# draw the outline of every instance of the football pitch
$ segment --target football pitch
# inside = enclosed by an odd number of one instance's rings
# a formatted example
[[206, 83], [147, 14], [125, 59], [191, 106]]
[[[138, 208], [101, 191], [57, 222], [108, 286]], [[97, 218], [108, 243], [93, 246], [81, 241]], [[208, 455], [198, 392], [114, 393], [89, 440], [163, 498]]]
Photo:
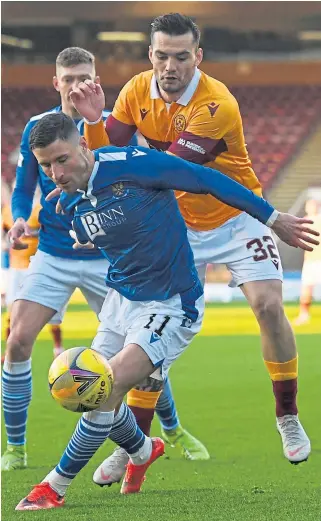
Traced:
[[[171, 369], [172, 384], [182, 424], [205, 443], [211, 455], [211, 461], [191, 462], [182, 459], [178, 451], [167, 447], [165, 456], [150, 467], [141, 495], [123, 496], [119, 495], [120, 485], [101, 488], [93, 484], [92, 475], [96, 467], [115, 448], [111, 442], [106, 443], [74, 481], [67, 493], [65, 506], [58, 509], [36, 512], [15, 512], [15, 506], [48, 472], [58, 461], [78, 419], [78, 415], [64, 410], [54, 402], [48, 391], [47, 374], [52, 358], [52, 347], [50, 337], [46, 328], [40, 335], [33, 354], [33, 398], [29, 413], [28, 434], [28, 469], [2, 474], [2, 520], [117, 521], [308, 521], [321, 521], [321, 419], [320, 393], [321, 305], [314, 305], [311, 323], [296, 330], [299, 354], [299, 404], [301, 420], [311, 439], [312, 454], [308, 462], [297, 466], [290, 465], [283, 456], [280, 439], [275, 427], [274, 402], [270, 381], [262, 361], [258, 331], [252, 313], [245, 305], [208, 306], [202, 332]], [[70, 306], [64, 322], [65, 347], [89, 345], [96, 328], [96, 319], [82, 304]], [[286, 310], [290, 320], [297, 314], [297, 307], [289, 306]], [[159, 423], [156, 418], [153, 425], [153, 435], [160, 435]], [[5, 446], [5, 435], [1, 443]]]

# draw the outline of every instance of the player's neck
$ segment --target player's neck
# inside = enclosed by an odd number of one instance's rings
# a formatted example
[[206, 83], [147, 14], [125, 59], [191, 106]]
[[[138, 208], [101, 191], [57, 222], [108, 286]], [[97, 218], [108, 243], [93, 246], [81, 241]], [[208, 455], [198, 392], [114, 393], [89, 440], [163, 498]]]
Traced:
[[165, 92], [157, 83], [157, 86], [158, 90], [161, 97], [165, 102], [165, 103], [169, 103], [177, 102], [188, 88], [192, 80], [191, 78], [190, 82], [181, 89], [179, 91], [172, 93]]
[[164, 101], [166, 103], [172, 103], [178, 101], [182, 95], [185, 91], [188, 86], [183, 89], [180, 90], [180, 91], [173, 93], [168, 93], [164, 91], [158, 86], [158, 89], [161, 97]]
[[74, 107], [71, 107], [66, 104], [63, 103], [63, 100], [62, 102], [62, 106], [61, 104], [62, 112], [65, 114], [75, 120], [79, 120], [82, 119], [81, 117]]
[[88, 182], [92, 174], [94, 168], [95, 162], [95, 158], [94, 153], [90, 150], [89, 149], [84, 153], [83, 157], [84, 161], [84, 169], [83, 173], [81, 177], [82, 181], [82, 186], [78, 187], [82, 190], [86, 191], [88, 187]]

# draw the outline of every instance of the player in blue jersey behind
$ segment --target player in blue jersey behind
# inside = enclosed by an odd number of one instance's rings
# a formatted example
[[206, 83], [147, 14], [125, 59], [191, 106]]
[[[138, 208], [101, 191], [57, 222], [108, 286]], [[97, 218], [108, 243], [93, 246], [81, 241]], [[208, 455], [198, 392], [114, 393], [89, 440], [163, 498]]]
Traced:
[[[130, 456], [121, 490], [123, 494], [135, 493], [140, 490], [147, 469], [164, 451], [164, 442], [159, 438], [149, 438], [140, 430], [131, 411], [122, 401], [129, 389], [151, 375], [160, 380], [165, 377], [172, 363], [178, 358], [201, 327], [204, 303], [202, 285], [198, 277], [191, 248], [187, 238], [187, 230], [172, 190], [211, 194], [229, 204], [249, 213], [262, 222], [271, 226], [279, 236], [290, 245], [311, 249], [308, 243], [319, 244], [311, 235], [319, 235], [306, 226], [310, 221], [279, 213], [266, 201], [221, 173], [176, 157], [140, 147], [106, 147], [93, 152], [88, 149], [85, 138], [81, 137], [72, 119], [61, 113], [48, 115], [41, 119], [30, 134], [30, 146], [45, 173], [64, 193], [60, 202], [64, 213], [73, 212], [73, 234], [78, 248], [90, 243], [101, 251], [106, 258], [106, 283], [109, 289], [99, 317], [101, 322], [92, 346], [108, 358], [115, 377], [113, 391], [107, 403], [100, 409], [83, 414], [59, 463], [17, 506], [16, 510], [34, 510], [58, 507], [64, 505], [64, 495], [71, 482], [113, 430], [113, 438]], [[190, 332], [188, 341], [185, 329]]]
[[[29, 135], [34, 126], [48, 113], [64, 113], [73, 118], [80, 133], [83, 133], [84, 122], [75, 109], [70, 99], [70, 93], [81, 81], [99, 79], [95, 71], [95, 57], [84, 49], [72, 47], [64, 50], [58, 56], [56, 62], [56, 75], [53, 79], [54, 88], [60, 93], [61, 105], [33, 117], [28, 121], [22, 136], [19, 159], [16, 174], [16, 184], [12, 198], [12, 212], [14, 224], [8, 234], [14, 248], [19, 249], [27, 247], [19, 240], [22, 235], [28, 236], [29, 232], [27, 221], [31, 214], [34, 194], [38, 183], [42, 194], [39, 220], [41, 225], [38, 250], [32, 259], [25, 281], [12, 307], [11, 322], [11, 329], [7, 344], [3, 370], [3, 403], [7, 440], [7, 448], [1, 459], [1, 469], [7, 471], [24, 468], [27, 464], [26, 435], [27, 413], [31, 398], [31, 356], [33, 345], [41, 329], [52, 319], [56, 323], [61, 322], [65, 307], [75, 289], [80, 288], [92, 310], [99, 314], [106, 295], [105, 281], [106, 263], [98, 249], [77, 251], [72, 248], [73, 241], [69, 235], [71, 224], [70, 217], [55, 214], [55, 200], [49, 202], [44, 199], [55, 186], [39, 166], [29, 147]], [[104, 118], [108, 116], [109, 112], [104, 111]]]
[[[54, 186], [51, 180], [47, 178], [30, 150], [28, 141], [31, 130], [41, 118], [47, 114], [63, 112], [73, 118], [80, 133], [84, 132], [84, 122], [75, 109], [70, 98], [70, 93], [79, 83], [89, 79], [96, 82], [100, 80], [96, 74], [94, 56], [86, 50], [76, 47], [63, 49], [56, 59], [56, 75], [53, 79], [54, 88], [59, 92], [62, 104], [44, 113], [31, 117], [23, 133], [16, 175], [16, 185], [12, 199], [12, 210], [14, 225], [9, 233], [14, 249], [25, 248], [19, 237], [29, 234], [27, 221], [31, 213], [34, 194], [38, 182], [42, 191], [40, 220], [41, 226], [39, 248], [31, 263], [26, 281], [12, 309], [11, 322], [11, 332], [7, 346], [7, 354], [3, 370], [3, 397], [5, 421], [8, 443], [1, 460], [1, 469], [7, 471], [24, 468], [27, 464], [26, 439], [27, 413], [31, 398], [31, 356], [33, 345], [39, 332], [50, 321], [61, 323], [67, 301], [76, 288], [80, 288], [94, 312], [99, 313], [106, 294], [105, 278], [106, 264], [98, 250], [88, 251], [76, 251], [72, 249], [72, 240], [69, 234], [71, 218], [55, 214], [55, 201], [46, 201], [47, 194], [51, 192]], [[180, 440], [191, 459], [207, 459], [209, 455], [203, 444], [180, 426]], [[177, 414], [169, 383], [166, 379], [164, 400], [158, 411], [161, 420], [167, 420], [174, 424], [177, 420]], [[154, 396], [160, 395], [159, 382], [151, 381]], [[104, 120], [109, 115], [109, 111], [103, 111]], [[135, 135], [130, 144], [138, 143]], [[124, 452], [119, 451], [119, 457], [124, 459]], [[88, 260], [96, 260], [89, 264]]]

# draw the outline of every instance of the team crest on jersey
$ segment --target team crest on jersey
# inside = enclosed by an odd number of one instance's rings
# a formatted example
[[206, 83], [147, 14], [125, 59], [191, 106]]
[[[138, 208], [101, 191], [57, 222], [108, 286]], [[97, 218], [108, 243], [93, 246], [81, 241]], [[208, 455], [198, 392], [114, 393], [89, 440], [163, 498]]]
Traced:
[[111, 184], [112, 191], [115, 197], [120, 197], [124, 196], [127, 192], [127, 191], [124, 186], [124, 184], [123, 182], [119, 182], [112, 185]]
[[186, 127], [186, 121], [185, 117], [181, 114], [178, 114], [174, 119], [174, 127], [177, 132], [180, 133], [184, 131]]
[[209, 104], [208, 107], [211, 117], [213, 117], [219, 106], [219, 105], [214, 102], [213, 102]]

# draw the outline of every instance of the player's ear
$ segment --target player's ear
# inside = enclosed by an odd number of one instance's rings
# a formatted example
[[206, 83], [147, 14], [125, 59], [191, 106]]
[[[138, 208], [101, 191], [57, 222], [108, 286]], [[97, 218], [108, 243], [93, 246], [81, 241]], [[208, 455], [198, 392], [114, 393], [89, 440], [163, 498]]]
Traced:
[[101, 84], [100, 76], [95, 76], [94, 82], [98, 84]]
[[150, 44], [149, 48], [149, 52], [148, 55], [149, 53], [149, 58], [151, 62], [152, 63], [153, 63], [152, 58], [152, 47]]
[[53, 78], [53, 85], [55, 89], [55, 90], [59, 92], [59, 88], [58, 79], [55, 75]]
[[202, 48], [198, 48], [197, 52], [196, 53], [196, 66], [197, 66], [202, 62], [203, 58], [203, 50]]

